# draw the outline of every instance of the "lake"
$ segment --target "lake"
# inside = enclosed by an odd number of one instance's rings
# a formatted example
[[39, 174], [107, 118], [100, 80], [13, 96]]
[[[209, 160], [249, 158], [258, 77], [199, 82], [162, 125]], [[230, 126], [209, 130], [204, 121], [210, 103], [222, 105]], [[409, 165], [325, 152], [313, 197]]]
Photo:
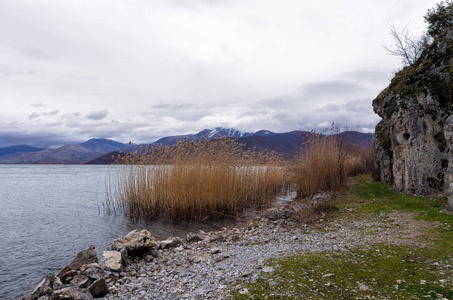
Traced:
[[105, 213], [102, 205], [106, 197], [106, 187], [109, 176], [115, 176], [119, 167], [92, 165], [0, 165], [0, 299], [12, 299], [22, 296], [29, 295], [40, 279], [49, 271], [57, 273], [68, 263], [87, 245], [94, 245], [100, 258], [103, 251], [107, 249], [114, 239], [121, 237], [135, 229], [147, 229], [155, 236], [156, 240], [162, 240], [169, 236], [183, 236], [190, 231], [221, 229], [232, 221], [207, 224], [172, 224], [156, 222], [134, 222], [121, 214], [114, 215]]

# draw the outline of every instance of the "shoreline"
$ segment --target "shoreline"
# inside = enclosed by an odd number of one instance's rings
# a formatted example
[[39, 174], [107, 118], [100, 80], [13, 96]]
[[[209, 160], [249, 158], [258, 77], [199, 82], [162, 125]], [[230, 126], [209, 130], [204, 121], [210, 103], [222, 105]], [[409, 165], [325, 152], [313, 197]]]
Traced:
[[[190, 233], [183, 238], [170, 237], [162, 241], [155, 241], [151, 237], [152, 247], [139, 255], [122, 255], [114, 268], [105, 260], [99, 263], [102, 274], [92, 278], [90, 284], [101, 279], [106, 282], [104, 288], [108, 292], [99, 299], [225, 299], [233, 286], [247, 282], [255, 282], [260, 276], [260, 272], [270, 272], [275, 271], [264, 266], [266, 260], [273, 257], [293, 255], [300, 252], [327, 251], [342, 251], [364, 242], [346, 229], [336, 233], [322, 232], [316, 229], [325, 226], [326, 212], [319, 212], [311, 225], [295, 223], [290, 217], [295, 211], [294, 206], [287, 204], [282, 206], [268, 209], [242, 227], [208, 232]], [[73, 278], [61, 274], [66, 282], [57, 288], [88, 288], [87, 284], [80, 286], [80, 281], [74, 283]], [[302, 209], [307, 209], [316, 204], [316, 200], [330, 201], [331, 195], [317, 195]], [[239, 293], [247, 293], [245, 289]], [[35, 299], [24, 297], [19, 299]], [[86, 299], [73, 297], [73, 299]]]

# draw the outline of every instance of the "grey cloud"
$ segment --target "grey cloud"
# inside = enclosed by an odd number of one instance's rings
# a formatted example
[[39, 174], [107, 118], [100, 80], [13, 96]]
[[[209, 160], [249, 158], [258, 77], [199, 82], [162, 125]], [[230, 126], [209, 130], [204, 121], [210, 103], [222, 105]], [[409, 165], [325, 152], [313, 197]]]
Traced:
[[32, 120], [37, 118], [41, 115], [35, 112], [30, 115], [29, 116], [29, 120]]
[[85, 117], [88, 119], [93, 120], [101, 120], [105, 118], [108, 114], [108, 110], [102, 110], [98, 111], [93, 111]]
[[354, 93], [359, 92], [364, 90], [363, 86], [357, 83], [351, 81], [343, 80], [333, 80], [331, 81], [325, 81], [315, 82], [304, 84], [301, 88], [301, 92], [302, 90], [304, 96], [308, 98], [316, 97], [335, 96], [345, 95]]
[[339, 77], [347, 78], [355, 80], [363, 80], [373, 82], [380, 81], [384, 78], [388, 78], [390, 74], [387, 71], [379, 69], [377, 70], [365, 68], [360, 68], [362, 69], [357, 69], [352, 71], [346, 72], [339, 74]]
[[43, 113], [42, 115], [49, 116], [53, 116], [58, 114], [59, 112], [59, 110], [55, 110], [47, 113]]
[[41, 102], [37, 102], [39, 103], [35, 103], [31, 104], [31, 106], [36, 108], [41, 107], [45, 107], [46, 105]]
[[164, 103], [162, 102], [151, 106], [152, 109], [163, 109], [167, 110], [186, 109], [193, 108], [194, 106], [194, 105], [186, 103]]
[[59, 112], [59, 110], [53, 110], [55, 111], [41, 113], [37, 113], [35, 112], [30, 115], [29, 116], [29, 120], [32, 120], [38, 118], [42, 116], [53, 116], [58, 114]]
[[371, 101], [368, 99], [361, 99], [363, 100], [359, 100], [347, 101], [349, 102], [343, 104], [329, 103], [323, 106], [320, 110], [331, 112], [344, 111], [357, 112], [361, 113], [359, 112], [371, 111], [372, 109]]

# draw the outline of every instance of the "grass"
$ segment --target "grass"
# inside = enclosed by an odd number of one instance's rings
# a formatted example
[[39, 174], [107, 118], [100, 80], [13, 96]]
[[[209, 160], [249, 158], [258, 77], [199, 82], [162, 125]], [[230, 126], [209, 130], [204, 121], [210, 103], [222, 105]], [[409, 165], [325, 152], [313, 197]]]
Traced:
[[[328, 136], [314, 132], [308, 142], [304, 145], [301, 155], [289, 162], [283, 160], [277, 155], [266, 151], [259, 153], [252, 149], [244, 150], [244, 146], [229, 138], [207, 139], [180, 142], [173, 146], [144, 147], [131, 154], [117, 156], [120, 170], [118, 177], [110, 180], [108, 188], [109, 192], [105, 205], [108, 210], [123, 210], [134, 219], [182, 221], [202, 221], [235, 216], [245, 208], [253, 206], [264, 207], [268, 205], [276, 194], [286, 185], [294, 186], [299, 198], [309, 197], [321, 191], [337, 191], [343, 187], [348, 174], [360, 174], [368, 171], [371, 152], [359, 147], [345, 147], [335, 134]], [[305, 210], [300, 219], [306, 219], [305, 214], [313, 214]], [[331, 131], [335, 130], [332, 123]]]
[[[346, 152], [341, 142], [334, 135], [330, 136], [326, 136], [320, 133], [312, 132], [313, 134], [301, 150], [301, 154], [293, 162], [291, 167], [292, 179], [295, 184], [298, 198], [310, 197], [321, 191], [336, 191], [340, 189], [345, 181], [346, 177], [345, 162]], [[332, 124], [331, 132], [334, 130], [334, 124]]]
[[[438, 299], [453, 299], [453, 216], [444, 212], [446, 199], [442, 198], [417, 197], [393, 192], [384, 184], [372, 182], [369, 176], [353, 177], [351, 184], [338, 200], [340, 211], [335, 214], [334, 218], [344, 218], [345, 222], [365, 218], [379, 218], [393, 214], [408, 214], [428, 224], [426, 231], [418, 232], [417, 241], [410, 244], [401, 243], [396, 236], [395, 243], [379, 242], [350, 249], [345, 251], [331, 252], [303, 253], [290, 257], [285, 257], [269, 260], [267, 264], [274, 267], [275, 271], [271, 273], [262, 273], [258, 282], [243, 285], [231, 291], [231, 297], [235, 299]], [[394, 224], [392, 230], [405, 230]], [[240, 293], [245, 288], [249, 291]]]
[[277, 156], [271, 153], [257, 153], [252, 150], [244, 151], [241, 144], [229, 138], [218, 138], [220, 139], [204, 140], [178, 143], [175, 147], [161, 146], [143, 149], [121, 158], [120, 176], [110, 184], [111, 192], [108, 199], [107, 206], [114, 210], [118, 208], [125, 209], [130, 216], [135, 219], [142, 218], [149, 220], [160, 219], [176, 221], [200, 221], [234, 216], [244, 208], [250, 206], [266, 206], [285, 183], [284, 170], [275, 164], [278, 160]]

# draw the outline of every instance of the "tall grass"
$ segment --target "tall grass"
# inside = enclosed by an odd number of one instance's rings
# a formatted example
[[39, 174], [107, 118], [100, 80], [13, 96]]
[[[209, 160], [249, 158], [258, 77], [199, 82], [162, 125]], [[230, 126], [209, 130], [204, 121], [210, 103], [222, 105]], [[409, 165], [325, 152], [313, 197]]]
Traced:
[[[346, 179], [345, 160], [347, 154], [341, 140], [334, 135], [329, 136], [312, 131], [312, 135], [301, 150], [301, 154], [295, 159], [291, 167], [293, 182], [294, 180], [298, 198], [310, 197], [321, 191], [336, 191], [342, 187]], [[335, 129], [332, 125], [331, 131]]]
[[284, 170], [275, 164], [279, 157], [271, 153], [257, 153], [252, 150], [244, 151], [242, 145], [229, 138], [215, 139], [185, 142], [180, 142], [174, 147], [166, 146], [148, 147], [119, 159], [121, 171], [117, 180], [110, 184], [111, 193], [108, 198], [107, 206], [114, 209], [120, 207], [126, 210], [131, 217], [135, 218], [175, 220], [184, 220], [188, 221], [213, 219], [236, 215], [239, 211], [248, 206], [268, 204], [284, 182]]
[[294, 159], [290, 169], [297, 193], [298, 198], [303, 198], [310, 197], [320, 192], [335, 192], [342, 188], [348, 176], [352, 176], [364, 174], [371, 174], [374, 170], [374, 155], [371, 147], [366, 147], [356, 146], [349, 144], [344, 144], [342, 140], [338, 135], [339, 130], [332, 122], [332, 127], [325, 130], [324, 134], [313, 131], [308, 140], [302, 147], [300, 155]]
[[345, 171], [348, 176], [354, 176], [368, 174], [372, 174], [375, 172], [375, 168], [374, 163], [375, 159], [372, 147], [370, 146], [365, 147], [363, 146], [357, 146], [347, 145], [346, 148], [347, 155], [345, 159]]

